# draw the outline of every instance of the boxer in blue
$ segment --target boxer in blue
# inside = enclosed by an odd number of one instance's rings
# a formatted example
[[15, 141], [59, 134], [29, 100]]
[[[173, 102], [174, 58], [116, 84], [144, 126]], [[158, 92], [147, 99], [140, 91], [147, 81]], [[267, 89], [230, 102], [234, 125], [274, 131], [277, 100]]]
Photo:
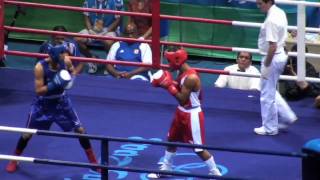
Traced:
[[[35, 88], [36, 96], [32, 104], [27, 123], [27, 128], [30, 128], [44, 130], [49, 130], [54, 121], [63, 131], [73, 131], [77, 133], [84, 134], [85, 130], [82, 126], [69, 98], [64, 90], [71, 88], [74, 80], [75, 71], [70, 59], [66, 56], [67, 48], [66, 44], [60, 44], [62, 45], [50, 46], [48, 51], [49, 57], [41, 60], [37, 63], [34, 70], [35, 78]], [[87, 156], [90, 163], [98, 164], [96, 158], [91, 146], [89, 139], [85, 138], [79, 138], [79, 141]], [[18, 142], [14, 154], [18, 156], [21, 155], [32, 136], [31, 134], [23, 133]], [[14, 173], [17, 169], [18, 161], [10, 161], [6, 168], [7, 172]]]

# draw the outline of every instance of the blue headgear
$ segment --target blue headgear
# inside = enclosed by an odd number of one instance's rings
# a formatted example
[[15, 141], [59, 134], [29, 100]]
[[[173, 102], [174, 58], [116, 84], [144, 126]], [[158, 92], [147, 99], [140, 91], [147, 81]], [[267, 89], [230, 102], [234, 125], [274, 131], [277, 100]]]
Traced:
[[58, 63], [59, 63], [60, 59], [60, 54], [67, 52], [67, 45], [65, 44], [59, 44], [61, 45], [57, 45], [53, 46], [51, 44], [48, 49], [48, 53], [50, 57], [53, 61], [53, 62]]

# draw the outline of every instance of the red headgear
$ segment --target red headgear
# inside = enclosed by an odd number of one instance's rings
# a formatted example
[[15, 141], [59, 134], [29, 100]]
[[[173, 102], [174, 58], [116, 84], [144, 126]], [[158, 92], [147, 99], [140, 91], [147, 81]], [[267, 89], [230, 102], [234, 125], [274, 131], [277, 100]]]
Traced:
[[167, 59], [169, 63], [169, 66], [174, 69], [179, 69], [183, 63], [185, 63], [188, 57], [188, 55], [186, 51], [182, 48], [181, 48], [174, 52], [171, 52], [165, 51], [165, 54], [164, 54]]

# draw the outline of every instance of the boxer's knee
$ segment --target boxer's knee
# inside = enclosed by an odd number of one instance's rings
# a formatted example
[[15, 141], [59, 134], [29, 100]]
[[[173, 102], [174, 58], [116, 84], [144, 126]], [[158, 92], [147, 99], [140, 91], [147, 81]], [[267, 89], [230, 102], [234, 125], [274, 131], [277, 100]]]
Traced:
[[86, 132], [84, 128], [83, 127], [79, 127], [75, 129], [75, 131], [76, 133], [85, 134]]

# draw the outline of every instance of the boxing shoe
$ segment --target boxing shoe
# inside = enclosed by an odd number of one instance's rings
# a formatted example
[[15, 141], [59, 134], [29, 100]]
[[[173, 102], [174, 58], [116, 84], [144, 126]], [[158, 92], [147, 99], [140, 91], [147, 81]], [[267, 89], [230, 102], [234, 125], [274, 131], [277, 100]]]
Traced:
[[10, 160], [6, 167], [6, 171], [9, 173], [13, 173], [17, 170], [18, 166], [18, 161], [11, 160], [11, 162]]
[[222, 175], [219, 169], [217, 168], [214, 169], [209, 172], [209, 175], [222, 176]]
[[[165, 163], [162, 162], [158, 164], [162, 164], [161, 165], [159, 168], [160, 171], [172, 171], [172, 164]], [[153, 179], [157, 179], [165, 177], [167, 177], [170, 175], [164, 175], [156, 173], [149, 173], [147, 176], [148, 178]]]
[[278, 129], [284, 131], [289, 127], [289, 125], [293, 124], [294, 123], [299, 119], [297, 118], [289, 122], [279, 122], [278, 125]]
[[277, 135], [278, 134], [278, 130], [270, 131], [268, 131], [262, 126], [258, 128], [254, 128], [254, 132], [259, 135], [270, 135], [268, 136]]

